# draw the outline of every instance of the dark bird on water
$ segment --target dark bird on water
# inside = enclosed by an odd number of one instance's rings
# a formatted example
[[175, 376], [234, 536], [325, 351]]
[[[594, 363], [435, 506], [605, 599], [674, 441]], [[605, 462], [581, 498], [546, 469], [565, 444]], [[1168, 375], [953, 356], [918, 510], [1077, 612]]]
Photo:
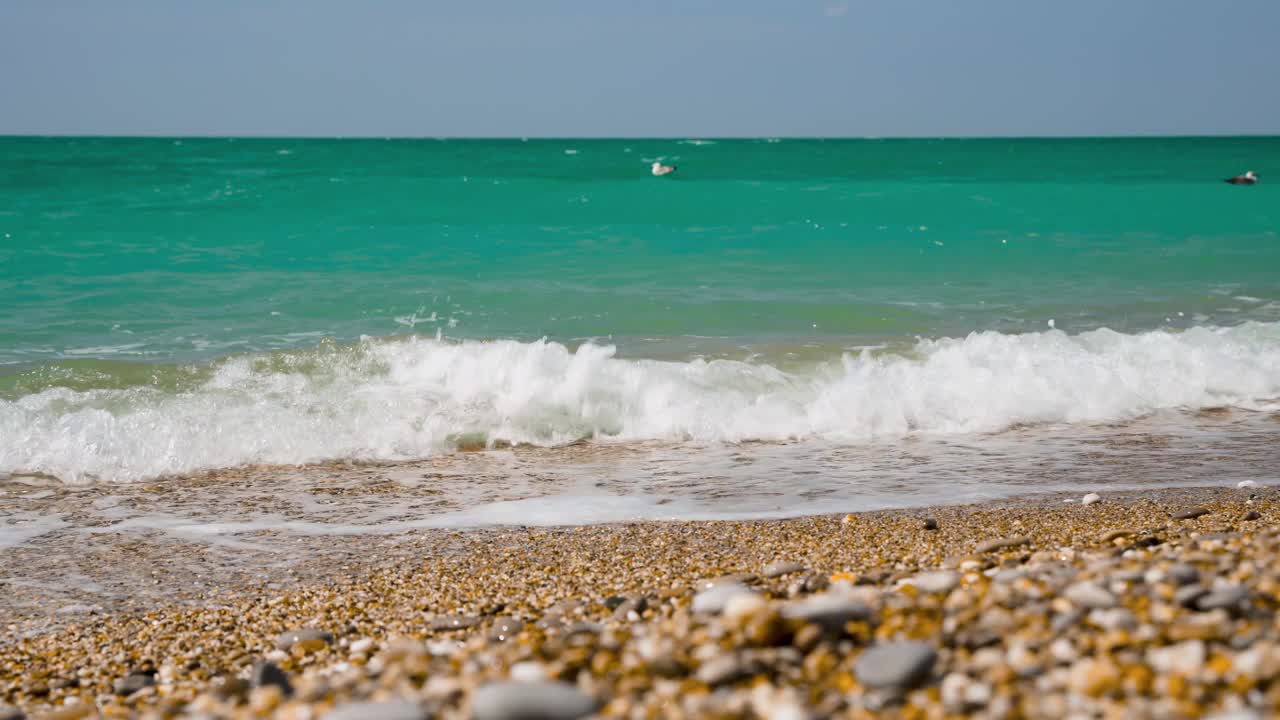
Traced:
[[1255, 185], [1258, 181], [1257, 175], [1251, 170], [1242, 174], [1225, 180], [1226, 183], [1237, 185]]

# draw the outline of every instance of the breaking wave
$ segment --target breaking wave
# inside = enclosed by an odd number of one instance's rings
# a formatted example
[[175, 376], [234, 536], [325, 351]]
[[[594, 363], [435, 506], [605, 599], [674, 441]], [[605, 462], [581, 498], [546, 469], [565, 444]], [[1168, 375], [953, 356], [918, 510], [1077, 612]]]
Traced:
[[409, 459], [483, 443], [558, 445], [580, 440], [765, 441], [817, 437], [842, 441], [865, 441], [917, 433], [995, 432], [1015, 425], [1119, 421], [1164, 409], [1226, 406], [1265, 409], [1280, 396], [1280, 323], [1247, 323], [1241, 326], [1124, 334], [1102, 329], [1073, 336], [1059, 331], [1017, 335], [983, 332], [956, 339], [921, 340], [902, 354], [847, 354], [796, 372], [765, 363], [722, 360], [677, 362], [618, 358], [613, 347], [586, 344], [574, 349], [553, 342], [465, 341], [414, 338], [226, 358], [188, 382], [95, 388], [52, 386], [0, 401], [0, 473], [44, 473], [68, 482], [123, 481], [253, 463], [297, 464], [334, 459]]

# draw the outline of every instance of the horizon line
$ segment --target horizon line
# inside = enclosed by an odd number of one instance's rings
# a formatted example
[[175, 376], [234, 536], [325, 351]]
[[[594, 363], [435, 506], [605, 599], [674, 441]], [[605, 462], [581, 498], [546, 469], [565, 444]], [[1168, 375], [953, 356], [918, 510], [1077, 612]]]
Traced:
[[194, 140], [273, 140], [294, 141], [317, 140], [362, 140], [387, 141], [410, 140], [447, 141], [454, 140], [483, 141], [547, 141], [562, 140], [585, 141], [634, 141], [691, 140], [729, 141], [742, 140], [861, 140], [865, 141], [898, 140], [1104, 140], [1171, 139], [1260, 139], [1280, 137], [1280, 131], [1264, 133], [1180, 134], [1032, 135], [655, 135], [651, 136], [507, 135], [360, 135], [192, 134], [144, 134], [14, 133], [0, 132], [0, 139]]

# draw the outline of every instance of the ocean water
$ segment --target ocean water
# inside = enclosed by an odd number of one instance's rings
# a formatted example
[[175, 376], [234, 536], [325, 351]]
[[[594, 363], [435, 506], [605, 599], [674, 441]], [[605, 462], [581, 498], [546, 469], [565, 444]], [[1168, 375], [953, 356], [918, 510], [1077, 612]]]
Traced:
[[[0, 138], [0, 478], [60, 487], [138, 487], [204, 471], [355, 461], [443, 467], [484, 504], [541, 497], [514, 487], [504, 501], [504, 477], [557, 476], [566, 497], [596, 497], [575, 515], [554, 501], [499, 517], [593, 519], [814, 511], [977, 498], [1100, 484], [1213, 479], [1224, 445], [1235, 448], [1228, 476], [1273, 479], [1280, 396], [1280, 138], [1011, 140], [363, 140]], [[1147, 438], [1140, 464], [1101, 472], [1089, 448], [1122, 433]], [[1170, 438], [1186, 474], [1158, 473]], [[1263, 179], [1250, 188], [1220, 182], [1248, 168]], [[679, 165], [673, 177], [651, 177], [653, 160]], [[467, 507], [449, 507], [467, 522], [486, 522]], [[5, 524], [16, 538], [33, 518]], [[1035, 469], [1062, 462], [1051, 478]]]

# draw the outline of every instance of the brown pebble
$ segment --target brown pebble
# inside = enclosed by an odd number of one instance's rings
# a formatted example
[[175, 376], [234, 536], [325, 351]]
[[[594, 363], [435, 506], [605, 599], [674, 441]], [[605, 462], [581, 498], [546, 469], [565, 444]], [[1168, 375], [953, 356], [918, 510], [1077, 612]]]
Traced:
[[1255, 511], [1250, 511], [1243, 516], [1243, 520], [1248, 521], [1252, 521], [1260, 519], [1262, 516], [1259, 512]]

